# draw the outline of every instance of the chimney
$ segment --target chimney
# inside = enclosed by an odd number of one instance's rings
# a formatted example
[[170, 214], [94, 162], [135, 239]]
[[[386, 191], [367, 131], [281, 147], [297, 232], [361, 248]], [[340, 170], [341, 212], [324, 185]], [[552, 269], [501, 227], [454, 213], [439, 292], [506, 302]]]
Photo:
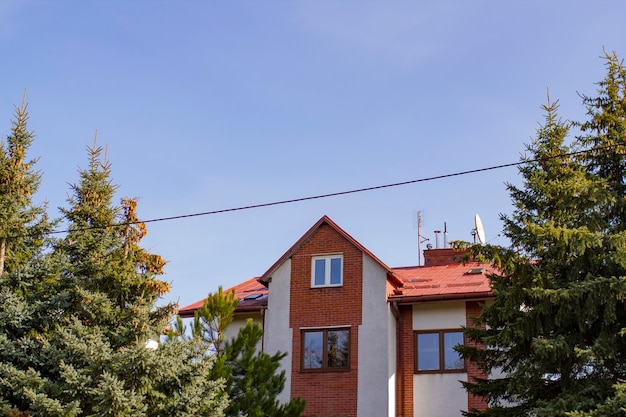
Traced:
[[466, 249], [446, 248], [441, 249], [427, 249], [423, 251], [424, 257], [424, 266], [437, 266], [454, 264], [462, 262], [463, 258], [467, 251]]

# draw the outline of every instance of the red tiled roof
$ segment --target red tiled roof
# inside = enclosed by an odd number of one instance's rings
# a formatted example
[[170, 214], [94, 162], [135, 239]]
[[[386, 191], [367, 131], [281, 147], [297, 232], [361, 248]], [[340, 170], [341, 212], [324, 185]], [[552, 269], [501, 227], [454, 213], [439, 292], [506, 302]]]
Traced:
[[[457, 263], [461, 256], [456, 256], [445, 261], [454, 263], [398, 268], [390, 268], [326, 216], [323, 216], [279, 259], [260, 277], [247, 280], [225, 291], [235, 291], [235, 297], [240, 300], [236, 312], [259, 311], [267, 306], [268, 289], [266, 286], [273, 273], [288, 259], [324, 224], [328, 224], [364, 253], [368, 255], [387, 272], [387, 279], [393, 284], [394, 292], [389, 296], [389, 300], [402, 304], [458, 299], [483, 299], [493, 297], [489, 284], [487, 274], [496, 272], [492, 267], [474, 262], [463, 263]], [[193, 317], [194, 311], [202, 307], [204, 299], [179, 309], [179, 314], [183, 317]], [[479, 268], [472, 273], [468, 271]]]
[[487, 275], [496, 272], [491, 266], [475, 262], [457, 263], [445, 265], [394, 268], [394, 272], [404, 281], [404, 287], [396, 291], [390, 296], [390, 300], [400, 303], [413, 303], [423, 301], [443, 300], [448, 299], [489, 298], [493, 296]]
[[[252, 278], [224, 291], [224, 293], [235, 291], [235, 299], [239, 299], [236, 312], [251, 311], [260, 311], [263, 307], [267, 305], [268, 288], [263, 285], [259, 282], [259, 278]], [[182, 317], [193, 317], [196, 310], [202, 307], [205, 299], [203, 299], [179, 309], [178, 314]]]
[[[394, 301], [400, 304], [410, 304], [419, 302], [464, 299], [483, 299], [493, 297], [487, 275], [497, 271], [488, 265], [472, 262], [463, 264], [459, 263], [445, 265], [393, 268], [394, 274], [404, 282], [404, 286], [398, 289], [389, 297], [389, 301]], [[235, 298], [240, 300], [236, 312], [259, 311], [267, 306], [268, 288], [261, 283], [259, 278], [252, 278], [224, 291], [224, 292], [235, 291]], [[194, 311], [202, 307], [204, 299], [179, 309], [179, 316], [184, 317], [193, 317]]]

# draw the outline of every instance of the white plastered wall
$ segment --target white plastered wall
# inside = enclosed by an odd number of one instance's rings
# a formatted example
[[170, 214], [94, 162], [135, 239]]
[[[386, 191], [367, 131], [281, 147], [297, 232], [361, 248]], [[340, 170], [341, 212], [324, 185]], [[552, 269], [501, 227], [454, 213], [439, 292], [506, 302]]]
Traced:
[[387, 313], [388, 323], [389, 323], [387, 336], [388, 340], [388, 416], [396, 416], [396, 383], [397, 361], [397, 321], [392, 311], [391, 304], [387, 303], [388, 310]]
[[[459, 381], [466, 381], [468, 376], [464, 373], [457, 373], [415, 374], [413, 391], [414, 405], [414, 417], [456, 417], [461, 416], [461, 410], [467, 409], [467, 394]], [[414, 305], [413, 310], [413, 330], [435, 330], [460, 328], [466, 324], [466, 311], [464, 302], [444, 302], [442, 303]]]
[[281, 370], [285, 371], [286, 379], [285, 386], [283, 391], [278, 398], [281, 402], [285, 403], [290, 400], [291, 387], [292, 355], [292, 351], [293, 333], [289, 326], [290, 296], [291, 260], [289, 259], [280, 266], [273, 274], [269, 287], [268, 307], [266, 311], [264, 335], [264, 351], [271, 355], [278, 351], [288, 353], [281, 361]]
[[368, 255], [363, 254], [362, 323], [359, 327], [358, 336], [358, 387], [357, 416], [362, 417], [382, 417], [395, 415], [395, 328], [391, 329], [391, 323], [395, 325], [386, 296], [386, 271]]
[[[240, 329], [246, 326], [248, 320], [252, 320], [254, 322], [259, 324], [263, 329], [263, 319], [261, 313], [254, 313], [249, 315], [239, 315], [235, 316], [233, 320], [224, 332], [225, 340], [231, 340], [237, 336]], [[257, 350], [260, 350], [262, 347], [262, 341], [258, 341]]]

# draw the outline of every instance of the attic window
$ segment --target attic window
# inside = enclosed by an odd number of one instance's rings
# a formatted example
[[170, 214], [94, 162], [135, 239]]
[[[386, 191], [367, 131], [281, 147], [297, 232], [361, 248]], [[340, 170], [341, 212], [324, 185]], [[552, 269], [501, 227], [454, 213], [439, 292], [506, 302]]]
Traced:
[[248, 295], [243, 299], [246, 300], [254, 300], [259, 298], [263, 295], [259, 293], [254, 293], [249, 295]]
[[484, 268], [480, 267], [478, 268], [472, 268], [467, 271], [466, 274], [471, 275], [483, 274], [485, 270]]
[[313, 256], [312, 261], [311, 286], [314, 287], [343, 286], [343, 274], [342, 269], [343, 257], [340, 253], [331, 255]]

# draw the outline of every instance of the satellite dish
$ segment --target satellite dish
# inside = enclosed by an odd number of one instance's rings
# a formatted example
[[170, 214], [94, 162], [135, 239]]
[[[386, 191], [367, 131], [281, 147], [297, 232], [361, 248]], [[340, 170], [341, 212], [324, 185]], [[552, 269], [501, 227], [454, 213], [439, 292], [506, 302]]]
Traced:
[[478, 239], [481, 244], [485, 244], [485, 234], [482, 222], [479, 215], [475, 213], [475, 235]]

